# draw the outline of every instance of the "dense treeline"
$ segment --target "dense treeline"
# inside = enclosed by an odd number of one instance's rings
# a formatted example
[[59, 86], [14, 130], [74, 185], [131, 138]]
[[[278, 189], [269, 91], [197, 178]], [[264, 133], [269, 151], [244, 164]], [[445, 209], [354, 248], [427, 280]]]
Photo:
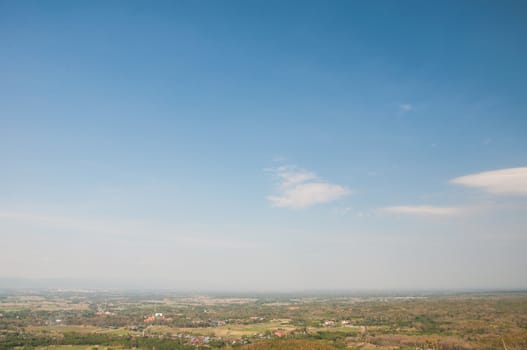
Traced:
[[97, 345], [102, 346], [146, 349], [167, 350], [194, 350], [201, 349], [190, 345], [184, 345], [181, 341], [177, 340], [157, 338], [129, 337], [121, 337], [102, 334], [83, 334], [70, 332], [65, 334], [60, 338], [41, 337], [29, 336], [25, 334], [10, 333], [0, 338], [0, 350], [8, 350], [17, 347], [21, 347], [25, 349], [32, 349], [37, 347], [55, 345]]
[[336, 348], [327, 344], [321, 342], [306, 340], [291, 339], [287, 340], [272, 340], [256, 342], [252, 344], [245, 345], [240, 348], [240, 350], [335, 350]]

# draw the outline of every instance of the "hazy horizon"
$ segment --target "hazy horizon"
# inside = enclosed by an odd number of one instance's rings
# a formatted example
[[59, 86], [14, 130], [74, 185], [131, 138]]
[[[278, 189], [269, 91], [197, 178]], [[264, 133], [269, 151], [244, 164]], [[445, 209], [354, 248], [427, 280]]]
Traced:
[[16, 293], [37, 292], [52, 292], [56, 291], [71, 292], [77, 291], [91, 293], [158, 294], [162, 295], [169, 294], [176, 296], [195, 295], [200, 295], [216, 297], [227, 296], [257, 296], [261, 295], [308, 296], [380, 296], [413, 296], [467, 294], [518, 293], [527, 293], [527, 288], [504, 287], [498, 288], [377, 288], [318, 288], [276, 289], [261, 289], [239, 288], [235, 289], [193, 288], [189, 287], [145, 284], [140, 281], [105, 281], [66, 279], [34, 279], [12, 278], [0, 278], [0, 292]]
[[480, 1], [403, 2], [317, 1], [125, 1], [0, 1], [0, 161], [0, 284], [57, 281], [128, 287], [141, 286], [164, 289], [227, 291], [527, 289], [527, 44], [527, 3]]

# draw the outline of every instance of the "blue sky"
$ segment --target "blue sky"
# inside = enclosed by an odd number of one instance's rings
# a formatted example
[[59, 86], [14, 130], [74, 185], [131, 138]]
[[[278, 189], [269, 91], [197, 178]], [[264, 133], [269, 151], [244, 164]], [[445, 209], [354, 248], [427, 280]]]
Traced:
[[0, 1], [0, 160], [0, 246], [0, 276], [14, 278], [50, 278], [110, 281], [117, 285], [191, 289], [278, 290], [388, 288], [527, 288], [527, 218], [527, 65], [527, 7], [523, 2], [457, 1], [426, 2], [198, 1]]

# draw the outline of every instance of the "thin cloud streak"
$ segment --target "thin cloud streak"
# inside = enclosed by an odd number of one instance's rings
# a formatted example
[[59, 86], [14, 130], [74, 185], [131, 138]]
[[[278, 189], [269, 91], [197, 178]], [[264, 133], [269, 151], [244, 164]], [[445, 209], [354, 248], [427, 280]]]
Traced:
[[316, 174], [302, 169], [296, 170], [290, 167], [285, 166], [277, 169], [276, 172], [276, 176], [282, 179], [281, 187], [287, 188], [304, 182], [317, 179], [317, 175]]
[[58, 216], [43, 214], [4, 210], [0, 210], [0, 221], [9, 221], [18, 222], [24, 224], [30, 224], [53, 229], [77, 231], [82, 232], [97, 233], [111, 235], [120, 235], [127, 234], [133, 226], [131, 223], [115, 223], [115, 221], [82, 219], [83, 218], [74, 218], [62, 216]]
[[466, 208], [458, 207], [451, 207], [429, 206], [424, 205], [422, 206], [393, 206], [380, 209], [385, 212], [397, 214], [419, 215], [432, 216], [449, 216], [458, 215], [466, 212], [468, 210]]
[[273, 206], [292, 209], [296, 209], [305, 208], [316, 204], [320, 204], [330, 202], [351, 194], [351, 191], [346, 187], [322, 181], [315, 173], [298, 168], [295, 166], [283, 166], [273, 169], [269, 169], [279, 181], [277, 187], [278, 195], [269, 195], [266, 198]]
[[451, 183], [473, 188], [477, 188], [492, 194], [499, 195], [527, 195], [527, 167], [520, 167], [516, 168], [510, 168], [484, 172], [458, 177], [449, 181]]
[[401, 104], [399, 107], [400, 111], [404, 113], [404, 112], [408, 112], [413, 110], [414, 108], [415, 107], [411, 104]]
[[211, 237], [211, 234], [205, 236], [199, 232], [167, 224], [151, 223], [153, 222], [107, 220], [91, 219], [61, 216], [5, 210], [0, 210], [0, 224], [5, 223], [15, 223], [19, 225], [29, 225], [46, 229], [61, 230], [65, 230], [73, 234], [89, 235], [93, 237], [97, 235], [108, 237], [125, 239], [127, 242], [132, 241], [148, 241], [175, 242], [192, 246], [208, 246], [222, 248], [245, 248], [251, 246], [251, 242], [228, 238], [224, 236], [220, 237]]

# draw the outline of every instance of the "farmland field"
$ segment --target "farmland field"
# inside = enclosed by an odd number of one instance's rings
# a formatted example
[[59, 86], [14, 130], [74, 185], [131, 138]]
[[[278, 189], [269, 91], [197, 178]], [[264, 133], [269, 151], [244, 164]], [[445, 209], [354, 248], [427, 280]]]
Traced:
[[345, 348], [356, 349], [492, 349], [500, 348], [517, 349], [527, 348], [527, 293], [520, 292], [498, 293], [434, 294], [419, 293], [404, 295], [316, 295], [295, 296], [273, 295], [227, 297], [223, 296], [194, 296], [165, 293], [130, 293], [79, 291], [34, 291], [30, 292], [4, 292], [0, 297], [0, 349], [135, 349], [198, 349], [233, 348], [248, 349], [309, 347], [305, 344], [311, 344], [313, 349]]

